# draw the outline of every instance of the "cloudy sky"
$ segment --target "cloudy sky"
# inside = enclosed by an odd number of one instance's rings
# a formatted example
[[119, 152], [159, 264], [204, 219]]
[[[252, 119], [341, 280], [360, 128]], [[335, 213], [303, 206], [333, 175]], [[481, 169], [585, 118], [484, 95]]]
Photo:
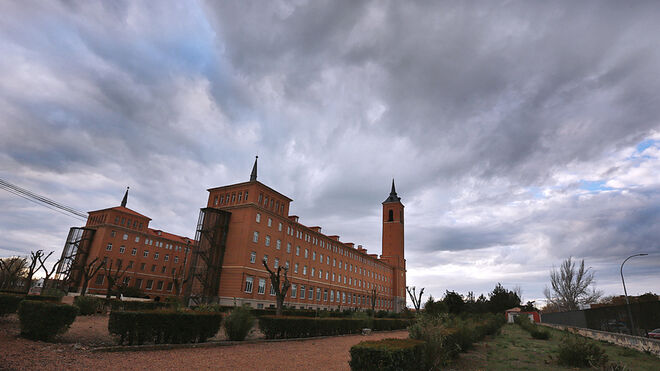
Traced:
[[[611, 295], [623, 293], [618, 268], [625, 257], [642, 252], [650, 255], [625, 263], [628, 293], [660, 292], [660, 24], [660, 4], [652, 2], [526, 2], [302, 1], [152, 2], [2, 1], [0, 10], [0, 178], [85, 212], [118, 205], [126, 186], [132, 187], [128, 206], [153, 218], [152, 227], [192, 237], [199, 209], [206, 204], [207, 188], [248, 180], [255, 153], [259, 155], [259, 180], [294, 199], [291, 211], [306, 225], [321, 225], [325, 232], [381, 253], [381, 202], [387, 197], [393, 177], [406, 208], [406, 252], [409, 285], [427, 287], [425, 292], [439, 298], [446, 291], [488, 293], [498, 281], [508, 288], [521, 287], [524, 300], [539, 300], [551, 269], [571, 255], [594, 269], [598, 288]], [[69, 227], [83, 222], [0, 190], [0, 256], [23, 255], [36, 248], [61, 252]]]

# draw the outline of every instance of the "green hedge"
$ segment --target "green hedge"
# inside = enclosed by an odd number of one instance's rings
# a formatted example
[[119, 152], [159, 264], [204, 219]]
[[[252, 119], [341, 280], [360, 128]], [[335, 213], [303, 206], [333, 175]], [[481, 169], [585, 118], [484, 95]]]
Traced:
[[366, 327], [366, 321], [362, 319], [344, 318], [323, 318], [263, 316], [259, 318], [259, 327], [268, 339], [285, 338], [297, 338], [321, 336], [328, 336], [345, 334], [360, 333], [362, 328]]
[[18, 311], [21, 329], [21, 335], [27, 338], [46, 341], [50, 340], [56, 335], [65, 332], [74, 321], [78, 313], [78, 308], [70, 305], [53, 303], [41, 301], [24, 300], [20, 303]]
[[159, 344], [163, 343], [172, 344], [198, 342], [204, 342], [209, 338], [215, 336], [219, 329], [222, 321], [222, 315], [218, 313], [188, 312], [146, 311], [142, 312], [126, 311], [116, 311], [110, 313], [108, 328], [110, 333], [119, 336], [119, 344], [127, 343], [128, 345], [148, 343]]
[[384, 331], [404, 329], [408, 327], [412, 322], [412, 320], [408, 319], [379, 318], [374, 318], [371, 328], [375, 331]]
[[364, 341], [350, 348], [351, 359], [349, 363], [352, 370], [386, 371], [393, 370], [420, 370], [423, 366], [423, 360], [424, 342], [419, 340], [409, 339], [386, 339], [378, 341]]
[[35, 301], [61, 302], [61, 298], [60, 296], [40, 295], [28, 295], [27, 297], [26, 295], [26, 300]]
[[550, 334], [548, 331], [540, 329], [539, 327], [530, 321], [526, 315], [518, 315], [513, 321], [520, 326], [525, 330], [530, 333], [531, 336], [535, 339], [546, 340], [550, 338]]
[[0, 317], [8, 314], [15, 313], [18, 309], [19, 303], [26, 297], [22, 295], [4, 294], [3, 292], [0, 296]]
[[92, 315], [98, 312], [103, 312], [105, 301], [103, 298], [96, 297], [90, 296], [76, 296], [74, 299], [74, 305], [78, 307], [80, 311], [80, 315]]

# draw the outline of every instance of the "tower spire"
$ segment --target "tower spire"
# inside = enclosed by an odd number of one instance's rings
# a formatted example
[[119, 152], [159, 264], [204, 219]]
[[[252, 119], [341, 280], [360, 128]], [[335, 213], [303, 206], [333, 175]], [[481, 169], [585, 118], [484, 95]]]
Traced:
[[125, 194], [122, 199], [121, 204], [122, 207], [126, 207], [127, 203], [128, 196], [128, 192], [130, 188], [131, 187], [127, 187]]
[[255, 161], [252, 170], [250, 178], [251, 183], [252, 182], [257, 180], [257, 164], [258, 156], [255, 156]]
[[398, 202], [400, 201], [400, 197], [397, 195], [395, 187], [394, 179], [393, 177], [392, 182], [391, 191], [388, 198], [384, 201], [384, 203], [389, 202]]

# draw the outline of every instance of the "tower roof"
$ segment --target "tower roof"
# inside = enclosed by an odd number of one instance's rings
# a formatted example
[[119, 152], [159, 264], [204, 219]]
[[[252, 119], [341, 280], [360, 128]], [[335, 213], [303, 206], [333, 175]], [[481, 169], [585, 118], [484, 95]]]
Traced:
[[400, 197], [398, 197], [397, 192], [396, 194], [394, 179], [392, 181], [391, 193], [390, 191], [389, 197], [382, 203], [395, 202], [400, 202]]
[[128, 192], [130, 188], [131, 187], [127, 187], [125, 194], [121, 202], [121, 207], [126, 207], [127, 203], [128, 196]]
[[252, 170], [250, 178], [250, 182], [253, 182], [257, 180], [257, 164], [258, 156], [255, 156], [255, 161]]

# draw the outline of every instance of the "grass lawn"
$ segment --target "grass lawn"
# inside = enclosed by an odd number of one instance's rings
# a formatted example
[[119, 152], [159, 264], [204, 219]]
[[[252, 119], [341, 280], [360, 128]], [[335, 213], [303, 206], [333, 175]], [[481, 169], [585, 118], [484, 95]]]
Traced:
[[[514, 323], [503, 326], [501, 335], [495, 336], [481, 346], [476, 346], [474, 351], [465, 354], [466, 358], [474, 358], [477, 353], [485, 353], [485, 369], [490, 370], [566, 370], [575, 368], [560, 366], [557, 361], [557, 349], [564, 336], [562, 331], [549, 328], [544, 328], [552, 334], [550, 340], [537, 340], [532, 338], [530, 334]], [[652, 355], [602, 342], [590, 340], [599, 345], [607, 354], [610, 362], [618, 362], [626, 366], [626, 370], [660, 370], [660, 359]], [[472, 369], [466, 363], [459, 359], [456, 365], [458, 369]]]

